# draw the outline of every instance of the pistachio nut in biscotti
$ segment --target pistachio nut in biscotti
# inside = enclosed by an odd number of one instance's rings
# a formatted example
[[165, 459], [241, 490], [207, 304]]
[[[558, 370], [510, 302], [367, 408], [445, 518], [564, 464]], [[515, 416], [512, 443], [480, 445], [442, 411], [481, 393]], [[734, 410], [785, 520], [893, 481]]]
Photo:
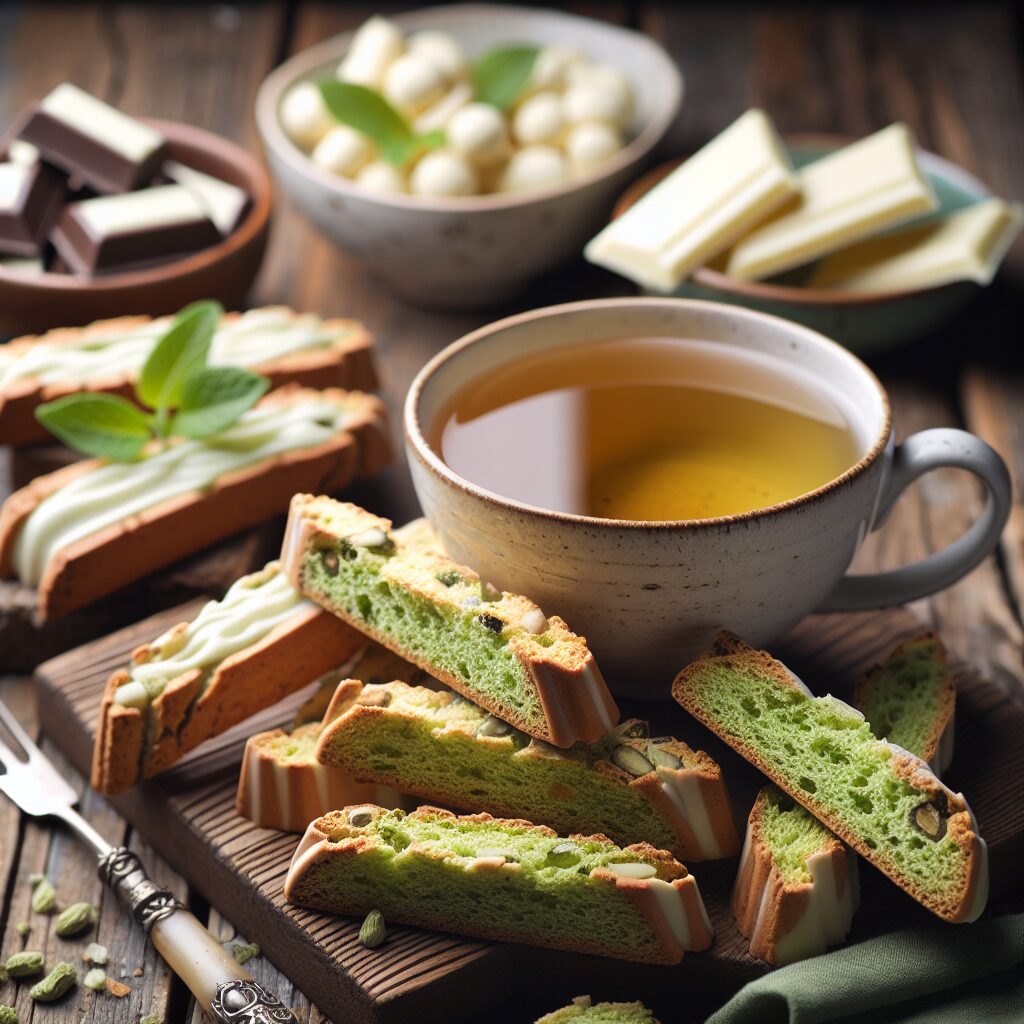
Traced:
[[618, 1003], [605, 1002], [594, 1004], [590, 996], [580, 996], [573, 999], [569, 1005], [547, 1014], [538, 1019], [534, 1024], [659, 1024], [653, 1013], [640, 1002]]
[[546, 615], [526, 597], [496, 591], [470, 569], [450, 560], [423, 520], [392, 531], [391, 523], [356, 506], [323, 497], [297, 495], [293, 499], [281, 557], [283, 567], [300, 591], [355, 627], [530, 736], [564, 747], [597, 740], [615, 726], [619, 714], [585, 639], [571, 632], [561, 619]]
[[[0, 444], [23, 445], [47, 439], [47, 432], [33, 414], [41, 404], [84, 390], [130, 397], [151, 348], [173, 323], [170, 317], [127, 316], [74, 328], [61, 328], [42, 335], [17, 338], [0, 348]], [[267, 307], [240, 313], [222, 313], [212, 339], [209, 360], [211, 366], [243, 367], [267, 377], [273, 389], [292, 382], [315, 388], [337, 387], [371, 392], [377, 385], [372, 356], [372, 337], [358, 321], [339, 319], [324, 320], [315, 314], [294, 312], [286, 307]]]
[[518, 819], [502, 819], [483, 814], [458, 817], [448, 811], [423, 806], [411, 813], [361, 804], [336, 811], [312, 822], [293, 856], [285, 884], [285, 898], [298, 905], [361, 918], [375, 908], [387, 921], [480, 937], [651, 963], [676, 964], [687, 950], [704, 950], [712, 940], [711, 928], [695, 879], [667, 852], [642, 843], [620, 848], [603, 836], [560, 836], [549, 828]]
[[192, 620], [180, 624], [134, 651], [130, 665], [111, 674], [102, 697], [93, 761], [92, 786], [102, 793], [116, 794], [169, 768], [191, 749], [308, 684], [349, 658], [366, 643], [361, 634], [304, 598], [293, 587], [275, 562], [236, 581], [221, 600], [208, 602]]
[[740, 847], [721, 770], [710, 757], [671, 737], [651, 737], [647, 722], [631, 719], [591, 744], [578, 743], [564, 750], [530, 737], [460, 695], [395, 681], [379, 685], [366, 684], [353, 679], [340, 683], [326, 718], [316, 754], [323, 765], [341, 773], [386, 785], [445, 806], [523, 817], [565, 833], [601, 833], [620, 843], [646, 841], [691, 862], [734, 855]]
[[213, 437], [151, 444], [132, 461], [85, 460], [37, 478], [7, 499], [0, 511], [0, 578], [15, 577], [38, 592], [38, 616], [48, 620], [87, 605], [176, 560], [284, 511], [293, 493], [314, 486], [336, 490], [383, 467], [389, 459], [384, 407], [376, 396], [331, 389], [322, 392], [290, 386], [271, 393]]
[[861, 713], [834, 697], [814, 697], [787, 668], [766, 652], [750, 649], [740, 642], [722, 647], [684, 669], [674, 681], [673, 696], [683, 706], [864, 857], [935, 914], [951, 922], [974, 921], [985, 907], [988, 885], [987, 851], [965, 798], [945, 787], [924, 761], [900, 747], [875, 737]]

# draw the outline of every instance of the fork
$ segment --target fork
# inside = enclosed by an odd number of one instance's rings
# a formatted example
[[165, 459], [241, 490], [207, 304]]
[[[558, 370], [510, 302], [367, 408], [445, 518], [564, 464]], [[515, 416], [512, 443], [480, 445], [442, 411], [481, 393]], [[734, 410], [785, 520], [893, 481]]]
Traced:
[[295, 1014], [275, 995], [254, 981], [206, 928], [169, 892], [150, 881], [138, 856], [124, 846], [112, 846], [73, 808], [79, 796], [37, 747], [5, 704], [0, 700], [0, 721], [18, 746], [22, 757], [0, 736], [0, 788], [27, 816], [59, 818], [97, 853], [99, 878], [111, 887], [146, 932], [165, 961], [186, 984], [205, 1010], [220, 1024], [298, 1024]]

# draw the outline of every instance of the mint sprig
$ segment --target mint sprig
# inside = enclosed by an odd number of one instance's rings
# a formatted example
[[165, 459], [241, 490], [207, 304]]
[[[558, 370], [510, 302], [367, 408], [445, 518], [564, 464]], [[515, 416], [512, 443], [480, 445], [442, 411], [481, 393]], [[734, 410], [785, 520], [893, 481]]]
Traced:
[[529, 82], [539, 51], [538, 47], [524, 46], [494, 48], [481, 56], [473, 65], [472, 76], [476, 101], [490, 104], [504, 111], [518, 100]]
[[357, 130], [375, 142], [384, 161], [397, 167], [405, 165], [421, 151], [436, 148], [444, 144], [444, 133], [439, 131], [418, 135], [407, 120], [382, 96], [374, 90], [355, 84], [332, 80], [318, 84], [329, 112], [339, 121]]
[[81, 393], [67, 396], [37, 407], [35, 418], [58, 439], [81, 454], [126, 463], [137, 458], [152, 440], [166, 442], [172, 435], [200, 439], [223, 431], [265, 394], [271, 383], [264, 377], [236, 367], [207, 367], [212, 338], [224, 310], [217, 302], [205, 301], [192, 304], [178, 314], [169, 330], [156, 342], [139, 375], [135, 390], [138, 406], [125, 398], [101, 393]]

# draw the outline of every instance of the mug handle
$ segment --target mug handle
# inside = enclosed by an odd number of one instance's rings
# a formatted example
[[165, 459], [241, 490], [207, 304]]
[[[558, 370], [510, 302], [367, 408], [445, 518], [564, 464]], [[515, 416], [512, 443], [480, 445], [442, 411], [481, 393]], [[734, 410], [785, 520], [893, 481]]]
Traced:
[[1012, 487], [1008, 469], [999, 454], [984, 441], [965, 431], [949, 428], [926, 429], [910, 436], [895, 448], [890, 474], [882, 493], [872, 529], [879, 528], [904, 490], [915, 480], [928, 471], [942, 467], [964, 468], [979, 477], [987, 491], [985, 506], [980, 517], [968, 530], [942, 550], [906, 567], [882, 573], [845, 576], [819, 608], [821, 612], [858, 611], [900, 604], [924, 597], [948, 586], [961, 578], [995, 549], [1011, 509]]

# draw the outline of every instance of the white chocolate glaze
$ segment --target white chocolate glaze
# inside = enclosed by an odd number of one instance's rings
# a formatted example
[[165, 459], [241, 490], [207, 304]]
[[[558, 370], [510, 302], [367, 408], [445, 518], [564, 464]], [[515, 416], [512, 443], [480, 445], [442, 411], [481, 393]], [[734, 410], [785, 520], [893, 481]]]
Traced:
[[31, 586], [38, 586], [52, 557], [73, 543], [174, 498], [211, 487], [221, 476], [284, 453], [325, 443], [343, 429], [349, 414], [344, 406], [323, 400], [253, 408], [227, 429], [209, 440], [185, 440], [133, 462], [103, 464], [77, 477], [42, 501], [23, 522], [14, 543], [13, 566], [20, 580]]
[[606, 689], [602, 678], [595, 662], [591, 660], [583, 668], [580, 676], [587, 690], [589, 700], [596, 711], [603, 728], [607, 731], [612, 731], [614, 725], [603, 698]]
[[[670, 883], [656, 878], [646, 879], [646, 885], [656, 901], [657, 905], [677, 942], [686, 950], [694, 950], [694, 939], [688, 918], [682, 892]], [[710, 934], [712, 930], [699, 890], [696, 890], [697, 900], [705, 926]]]
[[661, 788], [678, 812], [694, 833], [699, 849], [697, 853], [702, 859], [716, 859], [724, 856], [721, 847], [713, 828], [700, 785], [699, 775], [691, 769], [674, 769], [658, 765], [656, 769]]
[[[32, 380], [42, 384], [66, 382], [81, 383], [137, 374], [157, 341], [171, 326], [172, 318], [163, 317], [125, 331], [113, 327], [109, 334], [93, 329], [77, 340], [52, 344], [43, 342], [23, 347], [0, 347], [0, 394], [19, 381]], [[348, 332], [348, 328], [326, 328], [323, 320], [314, 314], [295, 315], [283, 306], [250, 310], [236, 319], [222, 322], [212, 340], [209, 364], [251, 367], [265, 365], [291, 354], [325, 348]]]

